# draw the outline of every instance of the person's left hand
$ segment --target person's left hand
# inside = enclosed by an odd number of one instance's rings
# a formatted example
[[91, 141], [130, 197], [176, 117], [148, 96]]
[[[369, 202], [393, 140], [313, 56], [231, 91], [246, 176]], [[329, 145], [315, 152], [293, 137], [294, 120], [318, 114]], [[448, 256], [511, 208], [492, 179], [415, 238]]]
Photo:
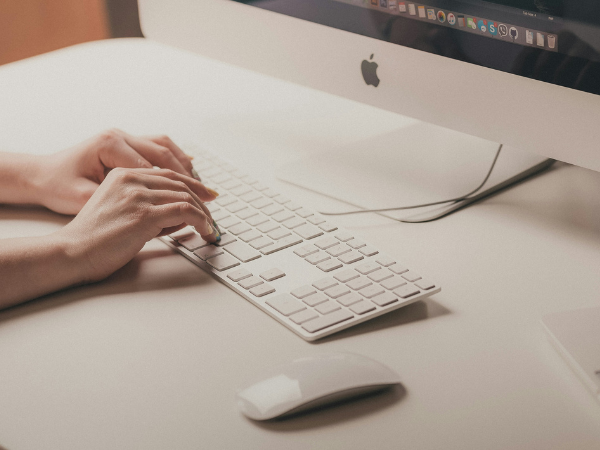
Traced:
[[77, 214], [104, 180], [107, 174], [114, 168], [151, 168], [155, 166], [172, 170], [186, 176], [193, 176], [193, 168], [189, 157], [168, 136], [144, 137], [132, 136], [120, 130], [113, 129], [104, 132], [73, 147], [52, 155], [40, 157], [36, 180], [38, 203], [58, 213], [73, 215]]

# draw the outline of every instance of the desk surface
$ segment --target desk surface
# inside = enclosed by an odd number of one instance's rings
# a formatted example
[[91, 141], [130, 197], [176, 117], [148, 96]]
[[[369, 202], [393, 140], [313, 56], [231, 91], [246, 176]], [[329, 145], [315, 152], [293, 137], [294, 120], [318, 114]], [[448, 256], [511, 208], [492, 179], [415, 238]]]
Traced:
[[[600, 407], [549, 344], [539, 319], [547, 312], [600, 305], [600, 174], [562, 164], [550, 172], [441, 221], [418, 225], [398, 224], [379, 216], [342, 218], [337, 222], [425, 271], [445, 288], [439, 295], [310, 345], [157, 241], [151, 242], [131, 263], [104, 282], [59, 293], [0, 313], [0, 444], [12, 450], [244, 448], [248, 449], [363, 448], [458, 449], [600, 449]], [[222, 153], [288, 195], [319, 208], [331, 201], [276, 180], [272, 168], [318, 152], [397, 130], [406, 120], [393, 114], [235, 68], [143, 40], [124, 40], [83, 45], [0, 68], [0, 148], [7, 151], [51, 153], [113, 125], [134, 133], [168, 133], [180, 143], [199, 142]], [[406, 389], [278, 423], [260, 424], [247, 420], [235, 410], [234, 390], [262, 367], [322, 351], [350, 351], [370, 356], [399, 371]], [[69, 220], [39, 209], [0, 207], [0, 229], [4, 237], [49, 233]]]

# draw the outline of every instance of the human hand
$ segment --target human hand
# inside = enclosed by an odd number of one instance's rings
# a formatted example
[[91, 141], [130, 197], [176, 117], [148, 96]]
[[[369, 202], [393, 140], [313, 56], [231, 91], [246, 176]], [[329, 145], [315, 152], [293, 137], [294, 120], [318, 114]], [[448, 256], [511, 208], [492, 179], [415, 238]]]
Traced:
[[[132, 136], [120, 130], [114, 129], [104, 132], [73, 147], [49, 156], [42, 156], [38, 161], [39, 167], [35, 181], [38, 203], [58, 213], [74, 215], [78, 213], [112, 169], [119, 167], [126, 168], [141, 168], [150, 169], [154, 166], [169, 169], [177, 173], [191, 177], [194, 173], [190, 159], [168, 136], [144, 137]], [[217, 194], [212, 191], [212, 198]]]
[[117, 168], [110, 172], [73, 221], [55, 234], [58, 239], [68, 243], [69, 253], [76, 260], [81, 271], [80, 282], [100, 281], [130, 261], [142, 248], [146, 242], [156, 237], [172, 233], [188, 225], [194, 226], [207, 242], [213, 242], [217, 239], [211, 215], [202, 202], [215, 199], [212, 193], [199, 182], [189, 177], [167, 169], [129, 169]]

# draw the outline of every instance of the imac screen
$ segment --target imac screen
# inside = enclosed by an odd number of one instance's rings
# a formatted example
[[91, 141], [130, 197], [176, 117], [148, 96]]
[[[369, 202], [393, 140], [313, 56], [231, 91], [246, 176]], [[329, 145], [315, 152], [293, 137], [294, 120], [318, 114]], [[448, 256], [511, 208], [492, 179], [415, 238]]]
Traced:
[[600, 0], [426, 0], [426, 4], [399, 0], [233, 0], [279, 13], [377, 39], [506, 72], [562, 86], [600, 95]]

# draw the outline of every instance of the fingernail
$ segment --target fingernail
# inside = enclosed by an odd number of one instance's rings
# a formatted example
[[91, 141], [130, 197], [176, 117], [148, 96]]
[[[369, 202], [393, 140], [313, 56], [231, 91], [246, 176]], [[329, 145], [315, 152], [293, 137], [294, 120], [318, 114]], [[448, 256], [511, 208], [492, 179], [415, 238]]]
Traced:
[[215, 236], [216, 242], [219, 242], [221, 239], [222, 232], [217, 224], [213, 218], [213, 228], [215, 231]]
[[193, 227], [203, 236], [209, 236], [213, 234], [214, 234], [215, 231], [208, 221], [206, 221], [203, 229], [198, 229], [198, 227]]
[[199, 181], [201, 181], [201, 179], [199, 175], [195, 169], [193, 167], [191, 171], [193, 178], [194, 178]]
[[191, 160], [195, 159], [194, 158], [194, 156], [188, 154], [184, 154]]
[[207, 190], [212, 196], [217, 197], [220, 195], [219, 193], [212, 189], [208, 187], [206, 187]]

